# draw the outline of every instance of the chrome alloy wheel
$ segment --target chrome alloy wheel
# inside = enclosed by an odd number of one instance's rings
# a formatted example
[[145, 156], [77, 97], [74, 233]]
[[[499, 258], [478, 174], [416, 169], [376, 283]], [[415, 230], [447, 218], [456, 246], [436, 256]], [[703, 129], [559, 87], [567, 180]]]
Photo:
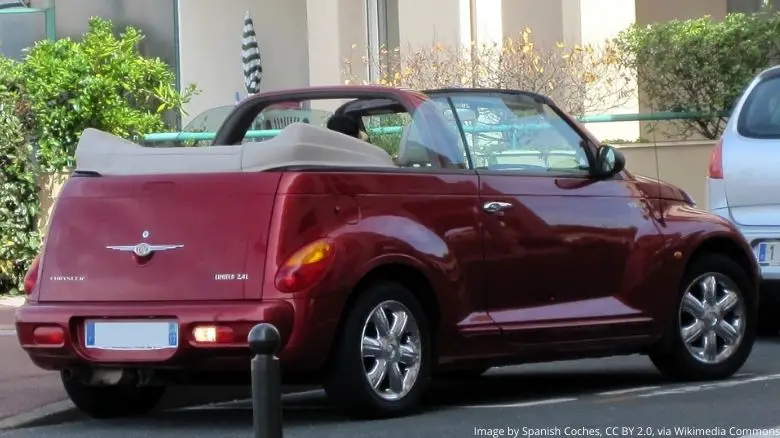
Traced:
[[694, 279], [683, 294], [679, 313], [680, 331], [681, 337], [689, 353], [699, 361], [710, 365], [722, 363], [737, 351], [743, 339], [746, 327], [745, 314], [745, 304], [735, 283], [724, 275], [717, 273], [706, 273]]
[[410, 310], [398, 301], [384, 301], [375, 307], [370, 313], [363, 326], [361, 345], [361, 352], [366, 377], [370, 385], [378, 396], [387, 401], [394, 401], [405, 397], [414, 386], [419, 374], [422, 348], [419, 328]]

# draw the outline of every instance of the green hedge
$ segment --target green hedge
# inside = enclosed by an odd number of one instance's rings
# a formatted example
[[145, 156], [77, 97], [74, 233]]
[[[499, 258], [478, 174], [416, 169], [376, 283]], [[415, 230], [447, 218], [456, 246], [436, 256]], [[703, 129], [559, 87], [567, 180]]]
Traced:
[[[174, 72], [161, 60], [142, 57], [138, 47], [144, 36], [139, 30], [129, 27], [118, 34], [110, 21], [94, 17], [89, 23], [89, 29], [79, 42], [68, 39], [38, 42], [19, 64], [0, 57], [0, 191], [0, 292], [20, 292], [23, 277], [42, 240], [35, 229], [39, 205], [37, 180], [40, 173], [62, 171], [72, 166], [74, 153], [79, 137], [85, 128], [92, 127], [127, 138], [167, 129], [164, 116], [168, 111], [179, 112], [197, 90], [191, 85], [181, 92], [176, 89]], [[37, 146], [34, 154], [32, 145]]]
[[727, 15], [723, 21], [716, 21], [708, 17], [682, 21], [673, 21], [647, 26], [633, 26], [621, 33], [617, 40], [624, 64], [637, 71], [641, 96], [651, 103], [653, 111], [700, 112], [712, 115], [700, 120], [688, 120], [674, 122], [680, 128], [678, 134], [686, 138], [695, 133], [711, 139], [717, 139], [723, 131], [725, 119], [715, 114], [730, 108], [754, 75], [761, 70], [777, 63], [780, 44], [780, 14], [767, 11], [753, 14], [736, 13]]
[[22, 76], [17, 65], [5, 59], [0, 58], [0, 291], [16, 293], [21, 289], [21, 281], [30, 261], [37, 251], [40, 241], [36, 225], [36, 218], [39, 206], [37, 181], [31, 159], [33, 154], [29, 136], [33, 129], [33, 116], [30, 103], [22, 85]]

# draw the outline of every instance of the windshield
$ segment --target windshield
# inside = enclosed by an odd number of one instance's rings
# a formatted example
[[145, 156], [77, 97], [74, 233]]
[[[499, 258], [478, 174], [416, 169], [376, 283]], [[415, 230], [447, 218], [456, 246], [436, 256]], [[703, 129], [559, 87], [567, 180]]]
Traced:
[[584, 148], [582, 135], [549, 105], [539, 102], [529, 95], [518, 93], [484, 93], [465, 92], [461, 94], [432, 96], [432, 100], [442, 108], [446, 105], [456, 108], [457, 117], [451, 117], [449, 123], [454, 130], [462, 132], [475, 169], [492, 170], [528, 170], [544, 172], [557, 171], [580, 173], [588, 172], [589, 167], [588, 156]]

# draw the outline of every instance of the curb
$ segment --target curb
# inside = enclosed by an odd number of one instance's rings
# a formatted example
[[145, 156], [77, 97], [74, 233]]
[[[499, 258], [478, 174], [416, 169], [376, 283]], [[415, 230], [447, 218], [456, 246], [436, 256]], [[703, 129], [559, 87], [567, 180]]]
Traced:
[[57, 402], [26, 412], [8, 417], [4, 419], [0, 420], [0, 431], [12, 429], [46, 425], [65, 421], [76, 414], [76, 407], [68, 400]]

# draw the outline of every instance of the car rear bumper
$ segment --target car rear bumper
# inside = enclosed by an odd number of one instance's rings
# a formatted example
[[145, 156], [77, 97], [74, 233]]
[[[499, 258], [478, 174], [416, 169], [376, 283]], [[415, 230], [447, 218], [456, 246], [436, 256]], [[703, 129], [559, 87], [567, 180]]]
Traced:
[[[228, 370], [248, 370], [251, 355], [246, 342], [248, 333], [255, 324], [265, 322], [275, 325], [281, 334], [283, 354], [287, 350], [305, 349], [307, 340], [302, 338], [290, 343], [295, 319], [295, 303], [284, 301], [268, 302], [196, 303], [164, 303], [38, 304], [30, 303], [16, 310], [16, 323], [17, 335], [21, 345], [36, 365], [46, 370], [59, 370], [83, 367], [154, 368], [191, 371]], [[176, 319], [179, 327], [179, 346], [171, 349], [138, 351], [98, 350], [85, 348], [85, 320], [94, 318], [116, 319]], [[232, 339], [220, 344], [202, 344], [195, 341], [193, 331], [196, 326], [208, 324], [229, 327], [233, 333]], [[39, 327], [59, 327], [65, 332], [64, 342], [58, 345], [42, 345], [35, 340], [33, 332]], [[295, 351], [290, 351], [290, 357], [301, 356]]]
[[[754, 250], [754, 257], [756, 257], [755, 249], [759, 242], [769, 240], [780, 240], [780, 227], [766, 226], [746, 226], [735, 223], [733, 219], [729, 213], [728, 208], [710, 210], [711, 212], [720, 216], [730, 221], [739, 231], [745, 238]], [[759, 265], [762, 282], [770, 282], [780, 281], [780, 266], [765, 266]]]

